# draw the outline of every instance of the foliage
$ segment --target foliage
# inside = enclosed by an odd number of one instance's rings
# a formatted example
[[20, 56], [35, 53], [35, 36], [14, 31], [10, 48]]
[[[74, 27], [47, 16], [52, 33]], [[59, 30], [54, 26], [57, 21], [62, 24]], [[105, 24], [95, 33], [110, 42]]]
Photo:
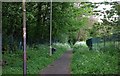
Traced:
[[[49, 46], [45, 45], [37, 45], [33, 47], [28, 47], [27, 54], [27, 73], [30, 74], [38, 74], [40, 71], [41, 70], [46, 67], [47, 67], [47, 65], [52, 63], [52, 62], [60, 57], [67, 49], [67, 47], [54, 45], [54, 47], [55, 47], [57, 51], [50, 57], [49, 54]], [[7, 63], [4, 67], [3, 65], [3, 74], [20, 74], [24, 73], [21, 71], [23, 70], [22, 67], [23, 67], [22, 64], [23, 64], [22, 61], [22, 56], [23, 52], [21, 50], [19, 51], [15, 52], [17, 53], [11, 54], [7, 53], [3, 55], [3, 60], [7, 61]]]
[[[94, 30], [94, 26], [91, 30], [92, 34], [90, 35], [96, 37], [106, 36], [114, 33], [118, 33], [119, 31], [119, 27], [120, 29], [119, 24], [120, 26], [119, 19], [119, 6], [120, 4], [116, 3], [118, 2], [102, 2], [100, 3], [93, 3], [94, 9], [95, 7], [94, 11], [94, 15], [100, 17], [98, 16], [103, 16], [103, 18], [101, 18], [102, 22], [103, 23], [100, 22], [96, 24], [94, 24], [95, 28]], [[110, 9], [106, 9], [106, 7], [103, 7], [103, 10], [99, 9], [101, 10], [97, 10], [98, 7], [102, 5], [108, 6], [112, 7]]]
[[[49, 24], [50, 12], [49, 13], [50, 7], [50, 3], [41, 2], [39, 3], [26, 3], [26, 18], [27, 34], [27, 44], [29, 45], [41, 43], [48, 43], [49, 41], [49, 26], [50, 28]], [[15, 51], [17, 50], [20, 42], [22, 42], [22, 32], [23, 34], [22, 28], [23, 30], [22, 21], [22, 3], [8, 2], [7, 3], [3, 3], [2, 6], [3, 6], [2, 11], [3, 15], [2, 13], [2, 17], [3, 33], [2, 31], [3, 35], [3, 47], [8, 51], [10, 47], [9, 43], [10, 44], [12, 44], [12, 47], [11, 48]], [[12, 48], [15, 47], [17, 48]], [[30, 8], [31, 7], [33, 8]]]
[[118, 49], [113, 48], [115, 49], [112, 48], [114, 47], [109, 46], [109, 49], [108, 47], [104, 53], [103, 50], [98, 51], [98, 52], [93, 50], [89, 51], [88, 48], [84, 47], [85, 46], [81, 46], [79, 47], [74, 48], [74, 52], [75, 51], [73, 55], [72, 63], [71, 64], [72, 74], [118, 74], [120, 72], [118, 68], [120, 67], [118, 64], [119, 62], [119, 57], [118, 57], [120, 54], [118, 53]]
[[[52, 37], [61, 41], [66, 42], [69, 40], [73, 41], [74, 39], [77, 40], [77, 36], [79, 31], [81, 27], [85, 26], [87, 23], [88, 18], [86, 17], [81, 17], [84, 15], [88, 16], [91, 15], [92, 12], [89, 12], [93, 9], [92, 8], [87, 6], [91, 4], [89, 3], [84, 3], [86, 2], [80, 3], [70, 3], [66, 2], [68, 3], [62, 2], [64, 3], [53, 3], [53, 22], [52, 20], [53, 24], [53, 28]], [[82, 5], [82, 7], [80, 6], [76, 6], [79, 5], [77, 4]], [[53, 40], [54, 42], [54, 39]]]
[[[80, 6], [75, 6], [79, 3], [62, 2], [58, 2], [60, 3], [53, 3], [52, 10], [52, 43], [57, 42], [66, 42], [69, 40], [73, 41], [77, 39], [78, 31], [79, 33], [80, 28], [86, 25], [87, 25], [88, 18], [87, 17], [83, 17], [83, 15], [88, 16], [92, 14], [91, 10], [93, 9], [90, 7], [91, 3], [84, 3], [86, 2], [80, 3]], [[37, 2], [33, 2], [31, 3], [26, 3], [26, 17], [27, 23], [26, 21], [27, 29], [27, 44], [29, 45], [43, 43], [49, 43], [50, 31], [50, 8], [50, 3], [48, 2], [41, 2], [35, 3]], [[3, 22], [3, 47], [7, 48], [6, 49], [6, 50], [10, 50], [10, 40], [12, 44], [12, 46], [16, 47], [14, 49], [14, 51], [16, 51], [18, 47], [20, 42], [22, 42], [22, 24], [22, 3], [18, 3], [12, 2], [14, 3], [7, 2], [9, 3], [3, 3], [3, 12], [2, 16]], [[12, 49], [14, 48], [12, 47], [11, 47]], [[86, 38], [85, 36], [84, 38]]]
[[[3, 7], [2, 10], [2, 28], [3, 32], [2, 30], [3, 43], [3, 47], [8, 50], [10, 50], [9, 47], [9, 45], [7, 45], [12, 43], [13, 45], [13, 47], [17, 47], [15, 46], [18, 45], [19, 41], [18, 43], [15, 42], [22, 40], [21, 37], [22, 39], [22, 27], [21, 29], [22, 25], [21, 26], [22, 22], [21, 20], [22, 18], [21, 5], [22, 7], [21, 3], [11, 3], [7, 2], [9, 3], [3, 3], [2, 6]], [[15, 50], [17, 48], [12, 48]]]

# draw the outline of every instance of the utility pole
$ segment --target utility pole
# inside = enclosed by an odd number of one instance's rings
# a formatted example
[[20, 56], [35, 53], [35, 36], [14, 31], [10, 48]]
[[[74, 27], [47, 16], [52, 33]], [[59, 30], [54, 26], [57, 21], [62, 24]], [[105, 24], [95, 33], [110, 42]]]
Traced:
[[52, 0], [51, 0], [50, 4], [51, 2], [50, 7], [50, 56], [52, 56]]
[[27, 68], [26, 61], [27, 63], [26, 56], [26, 12], [25, 1], [27, 0], [23, 0], [23, 75], [26, 76], [27, 72]]

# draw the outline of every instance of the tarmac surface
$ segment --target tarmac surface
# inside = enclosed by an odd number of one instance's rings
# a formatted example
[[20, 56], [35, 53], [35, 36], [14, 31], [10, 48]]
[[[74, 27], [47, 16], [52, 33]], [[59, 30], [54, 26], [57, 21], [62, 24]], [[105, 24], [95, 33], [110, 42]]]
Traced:
[[51, 64], [47, 66], [49, 67], [47, 67], [40, 72], [40, 76], [70, 76], [70, 71], [71, 73], [70, 69], [70, 65], [72, 56], [72, 50], [69, 50], [67, 51], [58, 59]]

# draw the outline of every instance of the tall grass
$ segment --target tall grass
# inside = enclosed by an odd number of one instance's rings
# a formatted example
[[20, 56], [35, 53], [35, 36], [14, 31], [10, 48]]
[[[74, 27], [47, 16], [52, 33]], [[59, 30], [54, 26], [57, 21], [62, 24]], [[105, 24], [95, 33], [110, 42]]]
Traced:
[[[71, 67], [72, 74], [118, 74], [120, 73], [119, 69], [120, 65], [118, 65], [120, 59], [119, 58], [119, 50], [115, 48], [111, 45], [110, 44], [108, 48], [108, 45], [107, 48], [101, 49], [99, 46], [98, 48], [102, 50], [97, 51], [95, 50], [91, 50], [89, 51], [87, 47], [82, 46], [76, 47], [75, 46], [72, 60]], [[105, 51], [103, 50], [105, 49]]]
[[[53, 45], [56, 49], [57, 51], [51, 56], [49, 56], [49, 46], [47, 45], [37, 45], [33, 47], [28, 47], [27, 50], [27, 74], [38, 74], [40, 73], [40, 69], [41, 70], [46, 67], [48, 67], [46, 66], [52, 63], [52, 62], [58, 58], [66, 51], [68, 47], [65, 46]], [[23, 52], [21, 51], [17, 51], [17, 52], [13, 54], [9, 54], [7, 53], [3, 55], [3, 60], [6, 60], [7, 62], [8, 63], [4, 66], [3, 67], [3, 74], [22, 74], [23, 72], [23, 68], [22, 70], [23, 66], [23, 63], [22, 58], [23, 58], [22, 56]]]

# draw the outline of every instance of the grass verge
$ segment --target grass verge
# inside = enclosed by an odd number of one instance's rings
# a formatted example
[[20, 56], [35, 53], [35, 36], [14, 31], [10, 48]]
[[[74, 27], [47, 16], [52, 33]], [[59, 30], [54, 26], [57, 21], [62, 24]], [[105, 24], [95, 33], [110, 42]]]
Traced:
[[[47, 45], [37, 45], [34, 47], [28, 47], [27, 52], [27, 74], [39, 74], [40, 70], [41, 70], [46, 67], [47, 67], [47, 65], [51, 64], [51, 63], [62, 55], [67, 49], [67, 48], [66, 46], [52, 45], [58, 50], [51, 56], [49, 56], [49, 46]], [[3, 56], [3, 60], [7, 61], [7, 64], [3, 66], [2, 72], [4, 73], [2, 74], [22, 74], [23, 72], [23, 68], [22, 70], [23, 66], [23, 64], [22, 57], [23, 59], [22, 55], [23, 53], [22, 51], [18, 51], [12, 54], [5, 53]]]
[[120, 73], [119, 69], [120, 65], [119, 62], [120, 64], [119, 59], [120, 61], [119, 56], [120, 55], [118, 51], [119, 51], [118, 49], [114, 48], [111, 46], [108, 47], [110, 48], [106, 48], [106, 51], [101, 50], [97, 51], [91, 50], [90, 52], [87, 47], [79, 46], [80, 47], [75, 47], [74, 50], [72, 61], [71, 66], [72, 74], [118, 74]]

